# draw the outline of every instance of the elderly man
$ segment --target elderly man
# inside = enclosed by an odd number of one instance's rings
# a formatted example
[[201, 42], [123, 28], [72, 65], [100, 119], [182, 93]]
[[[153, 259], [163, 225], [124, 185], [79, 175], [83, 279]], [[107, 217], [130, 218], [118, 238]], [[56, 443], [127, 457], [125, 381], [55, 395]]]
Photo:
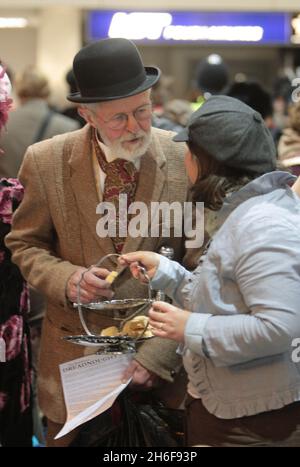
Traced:
[[[174, 228], [167, 237], [133, 236], [122, 237], [118, 231], [112, 237], [102, 236], [97, 227], [100, 217], [96, 209], [100, 201], [115, 203], [118, 193], [127, 194], [128, 205], [133, 201], [143, 202], [149, 208], [152, 201], [185, 202], [187, 193], [187, 183], [183, 162], [185, 146], [171, 142], [173, 133], [151, 128], [151, 108], [150, 89], [159, 78], [160, 71], [154, 67], [144, 67], [139, 52], [133, 43], [125, 39], [106, 39], [89, 45], [80, 50], [74, 58], [73, 67], [79, 91], [68, 96], [69, 100], [79, 104], [79, 111], [88, 123], [83, 129], [33, 145], [27, 151], [19, 176], [25, 188], [25, 197], [14, 218], [12, 231], [6, 240], [15, 261], [30, 284], [45, 294], [48, 302], [41, 343], [39, 383], [39, 400], [41, 408], [48, 420], [48, 446], [68, 446], [75, 436], [76, 430], [58, 440], [53, 439], [65, 421], [66, 414], [59, 372], [59, 364], [83, 356], [85, 348], [63, 341], [61, 337], [83, 333], [78, 315], [71, 305], [77, 299], [77, 285], [83, 272], [107, 254], [134, 251], [139, 249], [157, 251], [164, 245], [173, 247], [176, 260], [181, 261], [184, 249], [183, 239], [174, 235]], [[176, 344], [156, 338], [141, 346], [132, 367], [133, 381], [151, 388], [158, 377], [172, 383], [180, 361], [175, 352]], [[117, 256], [107, 259], [102, 268], [92, 267], [81, 282], [81, 301], [88, 302], [104, 297], [112, 298], [112, 291], [106, 278], [109, 271], [117, 269]], [[148, 290], [131, 278], [127, 269], [118, 280], [118, 286], [114, 298], [145, 297]], [[104, 327], [116, 324], [111, 315], [104, 316], [89, 310], [86, 317], [89, 328], [98, 334]], [[115, 220], [118, 225], [118, 213]]]

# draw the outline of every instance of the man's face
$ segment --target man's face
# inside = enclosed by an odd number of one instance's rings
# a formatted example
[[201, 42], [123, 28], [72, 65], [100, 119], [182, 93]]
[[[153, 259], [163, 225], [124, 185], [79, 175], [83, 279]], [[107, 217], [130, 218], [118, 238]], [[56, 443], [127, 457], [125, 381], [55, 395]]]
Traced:
[[151, 137], [151, 110], [150, 89], [140, 94], [130, 97], [113, 101], [103, 102], [96, 106], [94, 111], [87, 110], [88, 114], [86, 118], [90, 124], [96, 128], [103, 142], [114, 156], [133, 161], [139, 158], [145, 153], [149, 146]]

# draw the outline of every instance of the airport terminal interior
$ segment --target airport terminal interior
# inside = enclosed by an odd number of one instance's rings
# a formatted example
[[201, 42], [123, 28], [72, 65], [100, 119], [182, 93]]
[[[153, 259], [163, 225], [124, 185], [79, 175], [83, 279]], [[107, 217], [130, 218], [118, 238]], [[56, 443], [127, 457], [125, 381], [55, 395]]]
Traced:
[[[162, 449], [155, 460], [203, 462], [195, 447], [300, 446], [300, 44], [300, 0], [55, 0], [0, 0], [0, 447], [100, 447], [106, 450], [103, 462], [136, 461], [134, 448]], [[124, 448], [130, 457], [123, 458], [114, 448]]]

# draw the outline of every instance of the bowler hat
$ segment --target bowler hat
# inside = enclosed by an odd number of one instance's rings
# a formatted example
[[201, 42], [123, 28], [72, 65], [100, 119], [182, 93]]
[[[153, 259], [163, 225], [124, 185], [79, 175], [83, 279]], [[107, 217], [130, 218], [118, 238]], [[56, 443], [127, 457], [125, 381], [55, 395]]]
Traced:
[[227, 166], [247, 172], [255, 174], [262, 174], [276, 169], [276, 150], [272, 136], [265, 124], [260, 114], [244, 103], [234, 98], [220, 95], [210, 97], [199, 109], [192, 114], [186, 127], [173, 138], [174, 141], [185, 141], [201, 148], [205, 151], [212, 157]]
[[68, 94], [67, 99], [73, 102], [80, 103], [88, 103], [114, 100], [132, 96], [143, 92], [151, 87], [158, 81], [160, 74], [160, 70], [155, 67], [144, 67], [139, 51], [133, 42], [129, 40], [121, 38], [110, 38], [91, 43], [83, 48], [75, 55], [73, 63], [73, 69], [79, 92]]

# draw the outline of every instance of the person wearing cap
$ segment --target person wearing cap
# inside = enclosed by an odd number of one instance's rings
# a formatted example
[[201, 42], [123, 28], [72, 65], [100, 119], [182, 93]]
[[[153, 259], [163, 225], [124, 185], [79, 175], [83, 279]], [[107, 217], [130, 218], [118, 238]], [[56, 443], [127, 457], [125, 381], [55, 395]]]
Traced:
[[[152, 287], [160, 287], [177, 305], [155, 301], [149, 313], [151, 325], [156, 336], [173, 339], [179, 343], [189, 380], [186, 404], [186, 429], [187, 445], [230, 446], [300, 446], [300, 365], [299, 361], [300, 309], [300, 179], [286, 172], [272, 171], [254, 179], [237, 191], [226, 196], [220, 176], [214, 186], [212, 180], [205, 199], [222, 205], [218, 215], [221, 226], [213, 238], [197, 269], [192, 274], [177, 263], [152, 252], [137, 252], [121, 256], [120, 262], [130, 263], [133, 275], [140, 279], [139, 264], [146, 268]], [[210, 98], [192, 117], [186, 129], [175, 137], [176, 141], [187, 141], [191, 151], [186, 160], [186, 168], [196, 196], [209, 171], [221, 165], [236, 171], [242, 167], [254, 176], [261, 170], [267, 171], [275, 167], [275, 149], [271, 135], [259, 114], [243, 103], [229, 97], [216, 96]], [[209, 131], [217, 127], [214, 134]]]
[[[84, 333], [78, 314], [72, 304], [77, 301], [77, 286], [84, 272], [84, 279], [80, 284], [81, 302], [90, 302], [103, 298], [110, 299], [113, 295], [110, 283], [105, 280], [110, 271], [119, 270], [115, 254], [140, 249], [158, 251], [164, 245], [174, 249], [176, 259], [181, 260], [184, 249], [184, 238], [174, 237], [172, 229], [169, 237], [142, 237], [102, 236], [97, 233], [97, 224], [101, 217], [96, 210], [101, 201], [109, 201], [114, 193], [125, 193], [130, 200], [141, 201], [149, 207], [151, 202], [183, 202], [187, 199], [188, 181], [184, 171], [185, 145], [172, 142], [173, 133], [151, 127], [151, 87], [159, 80], [160, 72], [158, 68], [144, 66], [136, 46], [130, 40], [114, 38], [94, 42], [81, 49], [74, 58], [73, 69], [78, 89], [67, 98], [79, 106], [79, 111], [88, 124], [82, 129], [31, 146], [26, 153], [19, 177], [25, 188], [24, 200], [14, 216], [12, 231], [6, 240], [15, 261], [30, 284], [45, 295], [48, 304], [42, 332], [39, 373], [39, 404], [48, 421], [47, 444], [51, 446], [68, 446], [77, 434], [76, 430], [57, 440], [53, 439], [66, 421], [66, 412], [58, 365], [83, 356], [86, 348], [64, 341], [62, 337]], [[141, 346], [134, 360], [133, 382], [152, 388], [158, 380], [172, 383], [182, 361], [176, 353], [176, 343], [162, 339], [152, 339]], [[126, 269], [115, 282], [115, 299], [147, 297], [147, 288], [132, 279], [130, 271]], [[85, 314], [87, 325], [92, 332], [99, 334], [102, 329], [116, 324], [115, 318], [126, 318], [125, 314], [99, 313], [92, 310]], [[108, 254], [112, 254], [100, 268], [95, 266], [90, 270], [86, 270]]]
[[199, 91], [199, 95], [197, 96], [196, 101], [191, 103], [192, 110], [195, 111], [203, 104], [203, 102], [213, 95], [225, 94], [225, 90], [229, 83], [229, 70], [221, 55], [213, 53], [200, 60], [196, 68], [195, 79], [197, 90]]

